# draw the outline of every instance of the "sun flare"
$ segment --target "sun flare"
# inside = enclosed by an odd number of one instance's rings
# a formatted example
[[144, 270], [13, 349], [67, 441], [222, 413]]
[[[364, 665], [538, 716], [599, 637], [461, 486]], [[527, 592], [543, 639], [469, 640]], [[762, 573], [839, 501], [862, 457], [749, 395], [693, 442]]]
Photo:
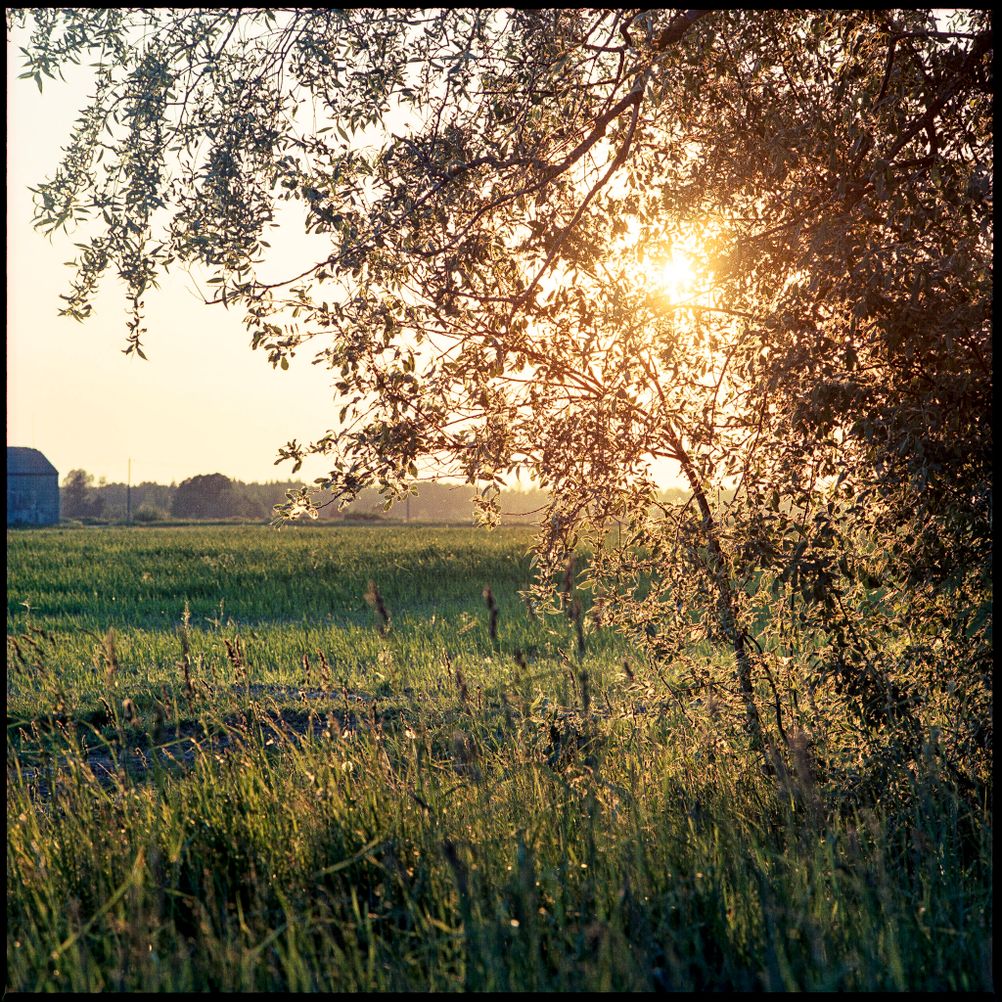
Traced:
[[660, 265], [656, 266], [656, 276], [658, 283], [672, 300], [682, 299], [693, 292], [697, 281], [697, 276], [690, 256], [684, 251], [678, 248], [673, 248], [669, 255]]

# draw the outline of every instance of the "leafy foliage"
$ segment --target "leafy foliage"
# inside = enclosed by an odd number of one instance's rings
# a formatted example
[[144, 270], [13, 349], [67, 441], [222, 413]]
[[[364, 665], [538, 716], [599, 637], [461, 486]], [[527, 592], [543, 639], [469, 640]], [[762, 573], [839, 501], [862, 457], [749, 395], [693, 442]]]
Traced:
[[95, 488], [93, 476], [83, 469], [74, 469], [67, 474], [62, 485], [60, 497], [62, 514], [67, 517], [87, 517], [100, 516], [104, 510], [104, 502], [99, 490]]
[[246, 514], [244, 499], [236, 495], [234, 483], [224, 475], [217, 473], [190, 477], [179, 484], [172, 501], [172, 511], [175, 516], [184, 517], [223, 517]]

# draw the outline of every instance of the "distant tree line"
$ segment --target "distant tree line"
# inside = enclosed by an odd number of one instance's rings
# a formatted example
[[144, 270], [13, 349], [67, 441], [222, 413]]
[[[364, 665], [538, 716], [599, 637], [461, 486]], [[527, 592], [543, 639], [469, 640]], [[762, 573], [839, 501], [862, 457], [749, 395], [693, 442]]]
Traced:
[[63, 517], [72, 519], [120, 521], [130, 516], [136, 522], [154, 522], [172, 518], [195, 519], [241, 518], [262, 520], [270, 518], [273, 506], [284, 499], [286, 491], [301, 487], [300, 482], [245, 483], [218, 473], [194, 476], [181, 482], [167, 485], [147, 481], [132, 486], [119, 482], [96, 481], [93, 475], [83, 469], [74, 469], [67, 474], [61, 487], [61, 509]]
[[[177, 484], [140, 483], [131, 487], [131, 498], [126, 483], [98, 481], [87, 471], [75, 468], [66, 475], [61, 488], [61, 510], [64, 518], [100, 521], [122, 521], [130, 514], [134, 522], [149, 523], [171, 519], [213, 519], [232, 518], [270, 520], [274, 506], [285, 501], [287, 492], [301, 489], [305, 485], [299, 481], [247, 483], [216, 473], [193, 476]], [[339, 513], [333, 503], [319, 509], [320, 520], [374, 520], [383, 519], [466, 523], [473, 520], [472, 487], [435, 481], [418, 484], [417, 494], [386, 509], [382, 498], [375, 489], [363, 491], [354, 503]], [[548, 493], [537, 488], [505, 490], [500, 497], [504, 521], [533, 523], [548, 503]], [[680, 490], [665, 491], [665, 500], [678, 500], [686, 495]]]

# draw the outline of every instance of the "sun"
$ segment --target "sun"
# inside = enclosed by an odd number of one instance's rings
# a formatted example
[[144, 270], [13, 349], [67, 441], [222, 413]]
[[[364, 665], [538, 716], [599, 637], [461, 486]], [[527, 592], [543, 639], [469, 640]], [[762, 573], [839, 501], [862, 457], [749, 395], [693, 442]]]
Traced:
[[654, 275], [657, 282], [663, 289], [670, 299], [674, 301], [686, 298], [694, 291], [697, 281], [697, 275], [690, 255], [678, 247], [673, 247], [667, 257], [659, 264], [655, 264]]

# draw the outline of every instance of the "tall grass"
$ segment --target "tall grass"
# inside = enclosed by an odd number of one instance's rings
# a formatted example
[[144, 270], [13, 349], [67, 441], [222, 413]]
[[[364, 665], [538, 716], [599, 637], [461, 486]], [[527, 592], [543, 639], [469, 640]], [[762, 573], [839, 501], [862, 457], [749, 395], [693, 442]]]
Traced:
[[[9, 537], [8, 632], [22, 652], [8, 663], [8, 990], [931, 990], [992, 989], [990, 805], [966, 803], [929, 756], [904, 774], [897, 796], [863, 806], [839, 803], [807, 768], [766, 775], [738, 741], [666, 694], [662, 680], [613, 639], [592, 637], [580, 659], [574, 623], [529, 619], [515, 592], [527, 579], [523, 540], [483, 535], [352, 529], [299, 534], [227, 529], [138, 532], [20, 533]], [[375, 581], [392, 618], [386, 631], [364, 596]], [[145, 572], [163, 580], [158, 600], [128, 586]], [[230, 555], [207, 586], [199, 561]], [[289, 615], [288, 586], [303, 604], [301, 616]], [[319, 583], [309, 575], [311, 558], [327, 567]], [[86, 574], [78, 563], [83, 546], [92, 547]]]

